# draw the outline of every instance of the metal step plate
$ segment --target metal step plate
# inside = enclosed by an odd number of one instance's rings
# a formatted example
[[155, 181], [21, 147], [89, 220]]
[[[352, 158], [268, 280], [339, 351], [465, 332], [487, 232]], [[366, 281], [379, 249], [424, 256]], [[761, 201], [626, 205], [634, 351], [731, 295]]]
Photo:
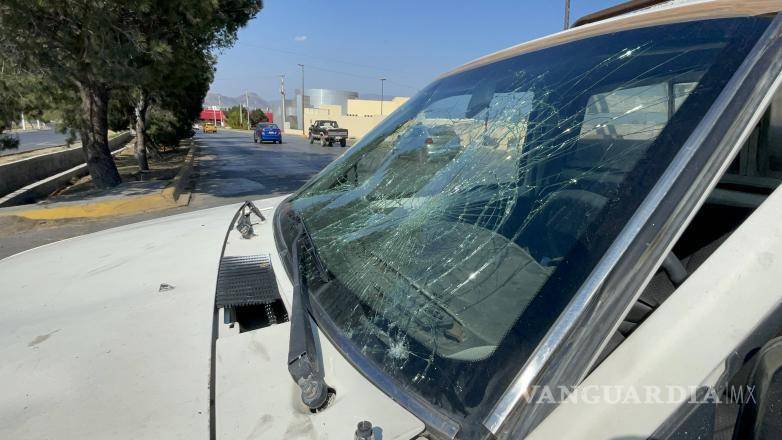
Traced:
[[216, 304], [217, 308], [226, 307], [235, 307], [270, 304], [280, 299], [280, 296], [272, 266], [268, 255], [253, 255], [249, 256], [224, 256], [221, 261], [218, 276], [216, 295]]

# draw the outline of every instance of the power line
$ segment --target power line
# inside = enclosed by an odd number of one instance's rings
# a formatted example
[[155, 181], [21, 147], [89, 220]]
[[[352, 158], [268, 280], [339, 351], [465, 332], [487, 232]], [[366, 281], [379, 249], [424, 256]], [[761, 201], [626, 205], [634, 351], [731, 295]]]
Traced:
[[405, 74], [405, 72], [393, 67], [371, 65], [352, 62], [349, 61], [336, 59], [332, 57], [328, 57], [320, 55], [316, 55], [270, 47], [253, 43], [241, 43], [244, 45], [255, 47], [271, 51], [295, 56], [299, 57], [316, 58], [341, 64], [378, 70], [387, 71], [394, 71]]
[[[355, 73], [336, 70], [308, 64], [307, 66], [316, 70], [342, 75], [363, 79], [373, 80], [377, 80], [377, 76], [364, 75]], [[214, 81], [236, 81], [250, 79], [277, 79], [279, 75], [258, 75], [253, 73], [249, 73], [245, 76], [221, 77], [214, 78]], [[421, 89], [421, 87], [417, 87], [389, 79], [387, 79], [388, 82], [398, 86], [417, 91]]]
[[[376, 81], [378, 77], [374, 76], [363, 75], [354, 73], [335, 70], [312, 65], [308, 64], [308, 67], [313, 69], [331, 73], [339, 74], [358, 78], [371, 80]], [[396, 85], [414, 90], [420, 90], [420, 87], [417, 87], [405, 84], [390, 80], [387, 81]]]

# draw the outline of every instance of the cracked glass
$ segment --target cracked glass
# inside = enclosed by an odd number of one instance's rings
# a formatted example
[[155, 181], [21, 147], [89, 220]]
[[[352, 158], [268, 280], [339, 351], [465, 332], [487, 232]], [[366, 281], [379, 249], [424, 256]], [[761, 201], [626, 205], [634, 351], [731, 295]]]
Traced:
[[770, 21], [765, 18], [734, 18], [665, 25], [607, 34], [519, 55], [437, 80], [393, 114], [282, 206], [281, 236], [289, 242], [295, 231], [291, 216], [303, 220], [331, 280], [321, 280], [302, 262], [312, 305], [365, 356], [405, 388], [456, 419], [484, 416], [541, 340], [705, 114]]

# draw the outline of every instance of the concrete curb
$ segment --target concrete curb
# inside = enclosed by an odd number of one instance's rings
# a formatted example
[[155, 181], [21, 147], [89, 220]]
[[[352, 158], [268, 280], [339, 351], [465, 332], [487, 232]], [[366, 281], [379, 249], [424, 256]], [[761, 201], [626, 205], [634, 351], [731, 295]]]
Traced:
[[187, 187], [193, 168], [194, 160], [198, 147], [193, 143], [182, 167], [173, 180], [163, 189], [154, 193], [136, 196], [130, 196], [89, 201], [63, 202], [50, 205], [38, 205], [28, 208], [21, 206], [0, 210], [0, 217], [9, 216], [16, 216], [36, 220], [49, 220], [83, 218], [95, 218], [127, 215], [188, 205], [190, 200], [190, 192], [184, 192]]
[[186, 206], [189, 202], [191, 194], [189, 191], [185, 193], [194, 167], [195, 157], [200, 147], [194, 142], [193, 142], [189, 150], [182, 167], [169, 185], [163, 191], [164, 194], [180, 206]]
[[[66, 186], [71, 179], [87, 175], [88, 172], [86, 163], [82, 163], [71, 168], [32, 183], [16, 190], [0, 198], [0, 208], [12, 206], [17, 206], [46, 196]], [[132, 144], [134, 137], [126, 142], [123, 146], [111, 152], [111, 156], [115, 156]]]
[[[84, 154], [79, 142], [70, 147], [60, 146], [47, 148], [41, 150], [51, 150], [46, 153], [31, 151], [2, 156], [2, 163], [0, 163], [0, 173], [3, 177], [0, 181], [0, 196], [5, 196], [21, 189], [35, 184], [56, 175], [75, 168], [85, 163]], [[132, 138], [130, 132], [125, 131], [109, 139], [109, 148], [113, 152], [124, 147]], [[51, 191], [41, 195], [48, 195]]]

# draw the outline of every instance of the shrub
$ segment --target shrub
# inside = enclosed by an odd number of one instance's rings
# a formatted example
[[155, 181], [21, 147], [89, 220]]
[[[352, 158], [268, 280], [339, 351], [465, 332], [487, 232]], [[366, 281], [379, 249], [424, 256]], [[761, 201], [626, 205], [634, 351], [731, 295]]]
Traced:
[[6, 150], [17, 149], [19, 148], [19, 139], [14, 137], [8, 136], [4, 136], [0, 135], [0, 151]]

